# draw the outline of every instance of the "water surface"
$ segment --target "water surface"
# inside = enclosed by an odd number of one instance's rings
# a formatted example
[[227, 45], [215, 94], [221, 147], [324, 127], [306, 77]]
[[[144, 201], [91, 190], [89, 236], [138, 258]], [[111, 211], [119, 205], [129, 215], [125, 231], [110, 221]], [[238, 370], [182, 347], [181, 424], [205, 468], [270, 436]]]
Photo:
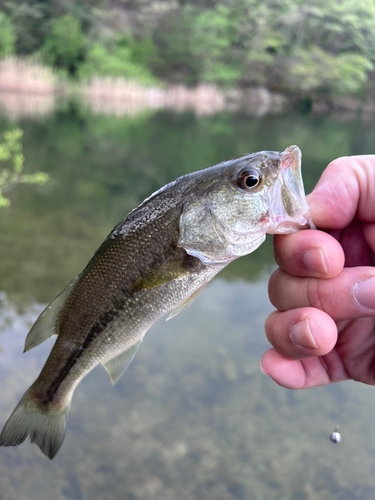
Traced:
[[[375, 434], [372, 418], [375, 408], [375, 389], [350, 382], [299, 392], [282, 389], [259, 371], [259, 361], [268, 345], [264, 335], [264, 320], [272, 308], [267, 299], [267, 278], [274, 267], [271, 239], [253, 254], [237, 260], [221, 273], [189, 309], [167, 323], [162, 318], [147, 334], [143, 345], [128, 371], [113, 388], [104, 369], [97, 367], [76, 389], [65, 444], [52, 462], [45, 458], [36, 446], [26, 443], [17, 448], [0, 448], [0, 500], [56, 499], [199, 500], [369, 499], [375, 496]], [[345, 120], [333, 117], [287, 116], [252, 118], [225, 113], [209, 117], [163, 112], [127, 117], [101, 116], [67, 103], [48, 117], [12, 122], [3, 117], [0, 121], [1, 131], [17, 124], [25, 130], [23, 140], [26, 172], [47, 171], [52, 179], [46, 186], [20, 186], [9, 194], [13, 205], [0, 213], [0, 379], [1, 385], [0, 422], [2, 426], [27, 387], [35, 380], [51, 348], [53, 339], [23, 355], [24, 336], [41, 310], [86, 264], [113, 226], [149, 194], [178, 176], [247, 152], [267, 149], [282, 150], [293, 143], [302, 147], [305, 188], [310, 192], [326, 165], [337, 156], [373, 152], [375, 125], [358, 117]], [[353, 392], [353, 396], [341, 425], [343, 443], [333, 445], [328, 438]]]

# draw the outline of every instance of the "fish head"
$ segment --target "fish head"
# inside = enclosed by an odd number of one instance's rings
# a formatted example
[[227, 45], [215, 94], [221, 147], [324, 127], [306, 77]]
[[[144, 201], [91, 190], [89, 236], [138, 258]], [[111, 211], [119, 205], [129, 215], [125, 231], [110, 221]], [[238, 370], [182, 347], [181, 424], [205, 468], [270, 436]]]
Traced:
[[260, 246], [267, 234], [291, 233], [309, 227], [309, 208], [306, 201], [301, 172], [301, 150], [296, 146], [291, 146], [283, 152], [266, 151], [242, 156], [196, 173], [194, 188], [184, 206], [180, 221], [180, 235], [178, 245], [185, 249], [187, 253], [199, 258], [206, 265], [225, 264], [240, 256], [250, 253]]

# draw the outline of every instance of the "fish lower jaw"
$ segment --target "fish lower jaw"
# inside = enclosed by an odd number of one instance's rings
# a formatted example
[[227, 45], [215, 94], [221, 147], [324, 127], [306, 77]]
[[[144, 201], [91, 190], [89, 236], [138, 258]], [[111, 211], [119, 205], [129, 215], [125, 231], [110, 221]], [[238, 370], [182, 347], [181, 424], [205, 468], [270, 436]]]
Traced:
[[265, 231], [243, 235], [243, 239], [246, 237], [245, 241], [240, 242], [234, 241], [228, 241], [226, 246], [219, 251], [212, 252], [201, 249], [202, 250], [191, 249], [185, 248], [188, 254], [193, 256], [199, 258], [204, 265], [213, 266], [225, 266], [237, 258], [251, 253], [257, 249], [264, 241], [266, 237]]
[[231, 253], [235, 258], [249, 254], [256, 250], [264, 241], [266, 238], [266, 233], [262, 232], [263, 233], [257, 233], [248, 241], [240, 244], [234, 245], [229, 246]]
[[272, 219], [268, 219], [266, 229], [267, 234], [287, 234], [299, 231], [305, 229], [309, 229], [311, 226], [309, 222], [310, 219], [308, 214], [302, 215], [295, 218], [291, 218], [285, 214], [285, 216], [282, 215], [278, 216], [273, 216]]

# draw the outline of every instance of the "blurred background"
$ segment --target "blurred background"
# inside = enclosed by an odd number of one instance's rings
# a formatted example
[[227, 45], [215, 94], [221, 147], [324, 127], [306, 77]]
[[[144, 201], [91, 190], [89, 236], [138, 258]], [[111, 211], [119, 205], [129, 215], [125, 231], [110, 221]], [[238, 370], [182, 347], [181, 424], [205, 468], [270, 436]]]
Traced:
[[[180, 176], [248, 152], [283, 149], [296, 143], [303, 152], [302, 168], [307, 193], [311, 191], [328, 163], [342, 155], [375, 153], [375, 3], [371, 0], [319, 0], [175, 1], [111, 0], [72, 1], [66, 0], [22, 1], [0, 0], [0, 422], [2, 426], [25, 390], [37, 376], [51, 348], [53, 339], [23, 355], [24, 338], [40, 312], [84, 267], [115, 224], [152, 192]], [[272, 309], [267, 296], [267, 279], [275, 267], [271, 238], [255, 252], [230, 264], [207, 288], [191, 308], [166, 324], [162, 318], [150, 331], [129, 370], [113, 388], [101, 366], [92, 371], [76, 389], [66, 441], [52, 463], [32, 444], [0, 449], [0, 500], [62, 499], [193, 500], [367, 500], [375, 498], [375, 432], [372, 420], [375, 408], [374, 388], [347, 382], [300, 392], [281, 389], [259, 371], [259, 362], [268, 345], [264, 333], [264, 321]], [[328, 437], [338, 423], [344, 440], [337, 446]]]
[[[374, 54], [375, 6], [373, 0], [264, 0], [189, 1], [181, 0], [92, 0], [88, 1], [60, 0], [26, 1], [0, 0], [0, 89], [4, 91], [34, 94], [45, 99], [39, 101], [40, 111], [49, 112], [55, 95], [74, 95], [88, 100], [96, 111], [106, 108], [103, 103], [93, 102], [99, 100], [128, 99], [148, 101], [151, 106], [200, 107], [196, 101], [211, 101], [206, 110], [254, 108], [254, 101], [262, 102], [269, 112], [278, 112], [284, 106], [316, 111], [364, 109], [368, 112], [375, 110], [374, 73]], [[3, 108], [18, 107], [13, 101], [1, 98]], [[118, 102], [110, 111], [120, 113], [125, 111]], [[24, 114], [33, 107], [30, 103], [22, 107]]]

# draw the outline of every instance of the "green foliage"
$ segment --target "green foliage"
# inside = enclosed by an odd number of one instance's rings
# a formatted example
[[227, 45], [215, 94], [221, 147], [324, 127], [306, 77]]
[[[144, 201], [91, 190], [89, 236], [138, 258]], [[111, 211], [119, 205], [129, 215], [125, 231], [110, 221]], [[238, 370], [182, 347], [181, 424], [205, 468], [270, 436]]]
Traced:
[[371, 62], [362, 55], [348, 53], [335, 56], [324, 51], [318, 47], [313, 47], [309, 50], [303, 49], [296, 50], [293, 58], [291, 58], [287, 74], [287, 80], [291, 89], [295, 89], [302, 94], [308, 94], [325, 91], [327, 93], [349, 94], [358, 92], [362, 89], [366, 79], [367, 72], [373, 68]]
[[192, 29], [194, 17], [190, 8], [172, 10], [164, 15], [153, 35], [154, 40], [157, 47], [157, 52], [153, 67], [157, 75], [161, 78], [168, 80], [173, 83], [196, 84], [199, 80], [199, 67], [200, 63], [191, 51]]
[[37, 172], [33, 174], [22, 174], [23, 170], [24, 158], [22, 151], [22, 146], [21, 139], [24, 132], [20, 129], [15, 129], [4, 132], [3, 137], [3, 142], [0, 143], [0, 166], [3, 165], [0, 169], [0, 207], [8, 207], [10, 204], [10, 200], [2, 195], [3, 193], [9, 191], [21, 183], [42, 185], [46, 183], [49, 178], [47, 174], [42, 172]]
[[154, 34], [155, 40], [158, 47], [158, 55], [156, 67], [157, 72], [163, 76], [169, 73], [173, 81], [194, 84], [201, 81], [213, 82], [227, 86], [232, 86], [236, 84], [241, 74], [240, 61], [234, 47], [238, 39], [237, 25], [238, 21], [237, 9], [231, 9], [227, 6], [219, 4], [211, 9], [202, 9], [187, 5], [178, 10], [173, 11], [162, 20], [161, 26], [157, 28]]
[[10, 20], [4, 13], [0, 11], [0, 58], [13, 54], [15, 47], [15, 38], [14, 29], [12, 24]]
[[194, 85], [200, 82], [212, 82], [223, 87], [262, 85], [304, 97], [325, 96], [330, 99], [335, 95], [362, 93], [373, 79], [368, 77], [375, 67], [375, 0], [220, 0], [163, 1], [163, 7], [151, 10], [151, 0], [91, 0], [87, 3], [83, 0], [0, 0], [0, 17], [0, 55], [11, 52], [15, 42], [17, 53], [23, 55], [42, 51], [46, 61], [54, 66], [86, 79], [96, 76], [122, 76], [147, 84], [153, 83], [156, 77], [171, 83]]
[[85, 32], [89, 31], [93, 27], [96, 22], [95, 11], [99, 6], [105, 8], [109, 7], [109, 0], [91, 0], [88, 2], [84, 0], [0, 0], [0, 10], [7, 14], [12, 21], [15, 29], [17, 53], [24, 55], [33, 54], [41, 49], [44, 45], [51, 32], [54, 23], [66, 14], [70, 14], [80, 22]]
[[19, 2], [15, 1], [5, 1], [0, 1], [0, 9], [8, 15], [13, 22], [16, 39], [16, 47], [17, 53], [23, 54], [30, 54], [39, 49], [47, 32], [46, 19], [46, 5], [42, 3], [31, 0]]
[[290, 31], [290, 40], [294, 46], [307, 48], [313, 46], [317, 46], [334, 55], [345, 52], [358, 53], [370, 58], [374, 58], [374, 51], [375, 45], [373, 35], [375, 28], [375, 3], [371, 0], [317, 0], [313, 0], [307, 3], [292, 2], [291, 6], [288, 10], [288, 14], [293, 13], [291, 17], [283, 19], [282, 26], [288, 26]]
[[71, 15], [67, 14], [56, 21], [54, 24], [50, 34], [46, 40], [42, 50], [45, 60], [57, 67], [65, 69], [70, 72], [74, 72], [78, 63], [78, 62], [82, 55], [84, 43], [84, 39], [81, 27], [80, 22]]
[[[149, 56], [149, 50], [146, 44], [127, 44], [122, 39], [121, 43], [115, 45], [108, 49], [102, 43], [96, 43], [91, 46], [86, 55], [85, 62], [80, 65], [78, 72], [78, 76], [83, 79], [89, 79], [100, 76], [121, 77], [130, 80], [135, 80], [141, 83], [148, 84], [152, 84], [156, 82], [156, 78], [152, 76], [151, 72], [141, 63], [145, 64]], [[136, 59], [141, 60], [138, 63]]]
[[133, 63], [136, 63], [145, 67], [151, 67], [156, 54], [157, 49], [151, 37], [147, 36], [142, 39], [138, 40], [131, 36], [121, 36], [115, 45], [118, 47], [128, 48], [130, 52], [131, 59]]
[[238, 19], [235, 11], [224, 5], [218, 4], [214, 9], [203, 11], [193, 19], [191, 38], [191, 55], [199, 61], [199, 79], [203, 81], [207, 81], [231, 85], [233, 86], [239, 79], [241, 72], [239, 62], [236, 57], [233, 48], [238, 39], [237, 25]]
[[257, 83], [303, 95], [325, 94], [329, 98], [336, 93], [343, 94], [359, 93], [363, 89], [375, 62], [375, 45], [373, 35], [375, 28], [375, 3], [371, 0], [312, 0], [308, 2], [300, 0], [287, 0], [282, 2], [247, 0], [243, 5], [243, 11], [239, 26], [242, 46], [245, 54], [243, 80], [247, 84]]

